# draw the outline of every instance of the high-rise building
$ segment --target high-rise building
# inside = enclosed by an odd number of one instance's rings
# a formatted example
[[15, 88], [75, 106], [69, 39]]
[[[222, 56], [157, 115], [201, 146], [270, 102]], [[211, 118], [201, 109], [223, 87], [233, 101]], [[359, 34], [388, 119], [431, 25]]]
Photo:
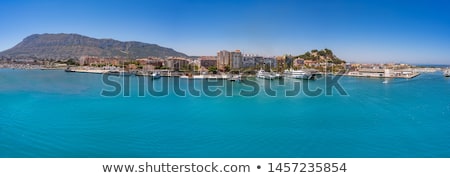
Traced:
[[231, 66], [231, 52], [224, 50], [217, 52], [217, 68], [221, 70], [222, 70], [226, 67], [224, 66]]
[[255, 60], [254, 56], [249, 55], [245, 55], [242, 59], [242, 67], [244, 68], [255, 67]]
[[240, 50], [236, 50], [232, 52], [226, 51], [227, 50], [222, 50], [217, 53], [217, 65], [218, 69], [225, 70], [223, 69], [227, 66], [234, 69], [243, 67], [242, 66], [242, 62], [243, 56]]
[[243, 56], [240, 50], [236, 50], [233, 52], [231, 52], [231, 68], [235, 69], [243, 67], [242, 66], [242, 62]]

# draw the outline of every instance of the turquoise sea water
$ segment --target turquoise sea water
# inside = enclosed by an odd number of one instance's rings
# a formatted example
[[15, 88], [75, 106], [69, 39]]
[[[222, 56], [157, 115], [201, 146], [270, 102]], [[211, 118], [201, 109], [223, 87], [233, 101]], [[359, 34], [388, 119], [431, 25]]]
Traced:
[[[334, 89], [332, 95], [307, 96], [303, 93], [292, 97], [285, 97], [282, 93], [288, 88], [292, 88], [292, 80], [285, 80], [285, 86], [272, 86], [279, 96], [268, 96], [262, 92], [252, 97], [238, 95], [209, 97], [205, 95], [177, 97], [172, 89], [167, 96], [161, 97], [150, 96], [147, 91], [143, 97], [138, 95], [137, 77], [131, 77], [130, 96], [123, 95], [106, 97], [101, 95], [101, 90], [110, 90], [114, 88], [101, 82], [102, 76], [96, 74], [66, 73], [62, 71], [21, 70], [0, 69], [0, 157], [446, 157], [450, 157], [450, 79], [442, 77], [442, 73], [423, 74], [413, 79], [394, 79], [383, 85], [384, 79], [375, 79], [342, 77], [339, 82], [348, 95], [342, 95]], [[324, 88], [324, 79], [309, 82], [310, 88]], [[250, 89], [242, 83], [233, 83], [232, 90]], [[180, 87], [185, 89], [188, 81], [180, 81]], [[264, 80], [255, 79], [258, 85], [263, 86]], [[152, 82], [159, 88], [162, 80]], [[194, 81], [195, 86], [201, 86], [201, 82]], [[174, 82], [172, 77], [168, 83]], [[148, 83], [143, 87], [148, 88]]]

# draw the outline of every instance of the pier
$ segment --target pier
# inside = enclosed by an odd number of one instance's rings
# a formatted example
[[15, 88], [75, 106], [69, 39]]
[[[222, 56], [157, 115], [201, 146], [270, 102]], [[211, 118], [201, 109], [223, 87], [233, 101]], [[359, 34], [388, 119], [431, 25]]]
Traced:
[[401, 78], [408, 79], [416, 77], [420, 75], [420, 73], [413, 69], [403, 69], [399, 70], [389, 69], [360, 69], [356, 71], [352, 71], [345, 74], [343, 74], [347, 76], [360, 77], [379, 78]]

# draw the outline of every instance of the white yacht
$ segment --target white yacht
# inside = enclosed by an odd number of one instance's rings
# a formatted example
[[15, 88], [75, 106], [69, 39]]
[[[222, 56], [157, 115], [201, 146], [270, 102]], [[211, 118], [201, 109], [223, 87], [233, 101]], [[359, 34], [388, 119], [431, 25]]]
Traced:
[[275, 73], [271, 75], [274, 75], [276, 79], [282, 79], [283, 77], [284, 76], [278, 73]]
[[124, 76], [130, 76], [134, 74], [135, 73], [125, 71], [117, 70], [111, 70], [104, 73], [105, 74], [109, 75]]
[[207, 78], [203, 75], [197, 75], [187, 74], [189, 75], [183, 75], [179, 77], [182, 79], [203, 79]]
[[159, 72], [153, 72], [151, 75], [152, 78], [155, 79], [161, 78], [161, 76]]
[[183, 79], [189, 79], [191, 77], [187, 75], [182, 75], [178, 78]]
[[285, 76], [289, 78], [300, 79], [305, 79], [307, 80], [312, 79], [312, 74], [308, 72], [301, 70], [294, 70], [290, 69], [292, 70], [285, 70], [284, 75], [285, 73]]
[[450, 70], [448, 67], [445, 71], [444, 69], [444, 76], [446, 77], [450, 77]]
[[236, 81], [238, 82], [241, 81], [241, 75], [240, 74], [238, 75], [234, 75], [229, 78], [228, 79], [228, 80], [233, 82]]
[[272, 80], [276, 78], [276, 76], [268, 72], [265, 72], [265, 71], [261, 69], [261, 71], [260, 69], [257, 73], [257, 77], [260, 78], [265, 79]]
[[193, 74], [192, 79], [205, 79], [205, 76], [203, 75], [194, 75]]

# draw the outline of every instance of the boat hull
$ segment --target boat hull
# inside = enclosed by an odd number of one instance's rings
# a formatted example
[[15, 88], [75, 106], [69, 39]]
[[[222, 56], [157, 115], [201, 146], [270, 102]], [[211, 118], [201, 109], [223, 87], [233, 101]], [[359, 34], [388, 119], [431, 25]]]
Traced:
[[313, 77], [310, 75], [294, 75], [290, 76], [290, 78], [299, 79], [305, 80], [309, 80]]

